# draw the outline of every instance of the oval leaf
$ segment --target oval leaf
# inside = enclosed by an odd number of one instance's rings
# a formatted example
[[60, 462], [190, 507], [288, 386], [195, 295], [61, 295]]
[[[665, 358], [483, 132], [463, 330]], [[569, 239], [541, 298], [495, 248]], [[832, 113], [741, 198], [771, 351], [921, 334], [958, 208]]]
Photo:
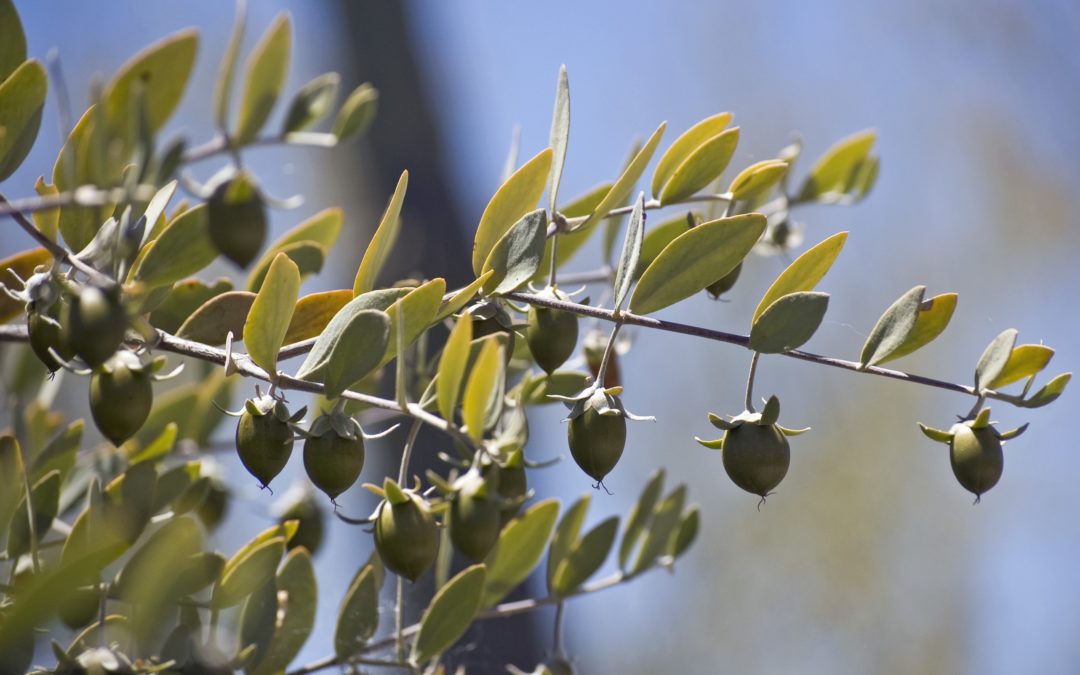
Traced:
[[473, 271], [478, 277], [482, 272], [483, 266], [492, 250], [505, 233], [527, 213], [535, 208], [545, 187], [552, 160], [552, 148], [545, 148], [514, 173], [496, 192], [485, 209], [475, 234], [472, 258]]
[[309, 552], [303, 548], [297, 548], [290, 552], [276, 576], [276, 610], [273, 614], [274, 620], [273, 636], [266, 653], [253, 669], [248, 667], [246, 672], [256, 675], [269, 675], [282, 672], [298, 653], [309, 636], [314, 625], [318, 593], [315, 573]]
[[1047, 366], [1054, 354], [1054, 350], [1044, 345], [1027, 344], [1014, 347], [1005, 366], [999, 375], [990, 382], [990, 388], [997, 389], [1032, 376], [1043, 370]]
[[17, 11], [14, 6], [13, 0], [0, 0], [0, 82], [5, 79], [20, 65], [26, 60], [27, 50], [25, 34]]
[[615, 515], [599, 524], [573, 545], [567, 556], [561, 561], [555, 576], [552, 592], [558, 595], [565, 596], [576, 590], [600, 568], [610, 552], [618, 531], [619, 519]]
[[[557, 267], [561, 267], [573, 257], [597, 230], [598, 220], [594, 220], [589, 228], [577, 227], [570, 232], [560, 233], [557, 255]], [[612, 183], [606, 183], [598, 186], [579, 198], [559, 209], [559, 213], [568, 218], [587, 216], [591, 213], [611, 188]], [[554, 237], [546, 239], [544, 253], [534, 279], [538, 283], [544, 280], [550, 268]]]
[[554, 499], [548, 499], [534, 505], [519, 517], [513, 520], [504, 527], [495, 546], [484, 561], [488, 571], [481, 606], [488, 607], [498, 602], [526, 579], [539, 563], [553, 531], [559, 511], [559, 502]]
[[449, 581], [438, 591], [421, 619], [419, 633], [413, 646], [412, 659], [414, 663], [425, 663], [450, 648], [467, 630], [479, 608], [486, 577], [484, 564], [469, 566]]
[[676, 169], [662, 189], [659, 198], [662, 204], [674, 203], [692, 195], [709, 184], [722, 173], [730, 162], [738, 143], [740, 131], [738, 126], [723, 132], [707, 141], [694, 150]]
[[751, 165], [738, 174], [731, 182], [729, 189], [733, 201], [740, 201], [753, 199], [762, 195], [774, 186], [786, 174], [788, 167], [787, 162], [780, 160], [764, 160]]
[[485, 338], [484, 343], [470, 373], [464, 393], [462, 411], [467, 433], [477, 444], [482, 440], [485, 427], [485, 416], [497, 384], [500, 380], [504, 361], [502, 348], [497, 339]]
[[439, 364], [436, 386], [439, 412], [445, 420], [453, 421], [467, 364], [472, 338], [472, 319], [468, 315], [458, 319], [447, 340]]
[[840, 232], [826, 239], [802, 254], [786, 268], [766, 292], [756, 309], [753, 318], [753, 323], [780, 297], [793, 293], [812, 290], [828, 271], [842, 249], [847, 237], [848, 232]]
[[[405, 315], [404, 336], [405, 345], [409, 345], [419, 338], [433, 323], [445, 292], [445, 281], [438, 277], [412, 290], [400, 298]], [[386, 309], [391, 321], [391, 336], [397, 336], [397, 312], [395, 304]], [[397, 355], [397, 343], [392, 339], [381, 363], [386, 364]]]
[[444, 296], [443, 302], [440, 307], [435, 316], [432, 322], [439, 322], [451, 315], [456, 313], [472, 300], [494, 272], [490, 271], [481, 275], [475, 279], [466, 286], [448, 296]]
[[[232, 282], [228, 279], [223, 277], [216, 280], [213, 285], [209, 285], [198, 279], [190, 278], [176, 283], [169, 292], [165, 300], [152, 311], [150, 318], [151, 324], [163, 331], [175, 334], [182, 324], [200, 307], [211, 299], [233, 289]], [[243, 313], [246, 317], [246, 308]]]
[[684, 215], [677, 216], [648, 229], [644, 236], [641, 251], [634, 275], [634, 279], [639, 279], [644, 272], [656, 258], [675, 238], [689, 230], [691, 226], [688, 218], [694, 215], [689, 213]]
[[975, 390], [979, 390], [990, 387], [990, 383], [999, 377], [1005, 369], [1016, 341], [1017, 333], [1016, 329], [1007, 329], [997, 336], [986, 348], [978, 361], [975, 372]]
[[190, 340], [214, 346], [225, 344], [229, 331], [235, 336], [242, 336], [249, 312], [257, 296], [253, 293], [242, 291], [229, 291], [216, 296], [207, 301], [194, 312], [177, 330], [177, 336]]
[[[194, 65], [198, 42], [198, 32], [193, 29], [185, 29], [152, 44], [128, 60], [106, 86], [102, 97], [104, 113], [115, 135], [125, 139], [129, 149], [135, 141], [136, 115], [142, 114], [151, 133], [158, 132], [176, 109], [182, 97]], [[141, 114], [135, 104], [141, 101], [144, 110]]]
[[670, 549], [670, 544], [680, 525], [682, 512], [685, 501], [686, 489], [685, 485], [679, 485], [662, 501], [656, 507], [646, 535], [631, 574], [638, 574], [653, 566], [659, 557]]
[[214, 261], [219, 254], [209, 236], [209, 222], [206, 205], [199, 205], [182, 213], [171, 222], [152, 243], [133, 268], [133, 278], [151, 288], [168, 285], [197, 273]]
[[0, 81], [0, 127], [3, 131], [0, 135], [0, 181], [7, 179], [20, 166], [32, 147], [39, 131], [48, 87], [48, 80], [44, 67], [35, 59], [24, 61], [6, 80]]
[[253, 302], [242, 331], [245, 347], [253, 362], [273, 377], [276, 371], [277, 357], [284, 340], [299, 293], [300, 273], [298, 268], [286, 254], [280, 252], [272, 263], [262, 286]]
[[378, 99], [378, 91], [368, 83], [364, 83], [352, 92], [341, 108], [333, 126], [331, 133], [337, 138], [338, 142], [344, 142], [358, 137], [365, 133], [372, 123], [376, 114]]
[[556, 529], [549, 548], [546, 575], [549, 592], [553, 592], [556, 574], [560, 565], [569, 553], [576, 541], [584, 522], [591, 500], [591, 494], [585, 493], [569, 508], [565, 512]]
[[816, 163], [805, 180], [795, 201], [822, 200], [823, 197], [829, 197], [845, 193], [851, 183], [852, 175], [866, 159], [876, 139], [876, 130], [867, 130], [855, 134], [839, 141], [826, 151]]
[[[327, 251], [323, 246], [316, 242], [310, 241], [302, 241], [288, 244], [276, 249], [274, 253], [274, 258], [278, 253], [288, 256], [297, 266], [301, 280], [321, 271]], [[255, 292], [259, 291], [269, 269], [269, 262], [273, 261], [272, 257], [265, 267], [256, 267], [249, 276], [247, 291]]]
[[705, 119], [693, 126], [676, 140], [661, 157], [654, 172], [651, 188], [654, 197], [659, 197], [661, 190], [678, 167], [699, 147], [705, 142], [721, 133], [727, 126], [733, 118], [732, 113], [724, 112]]
[[253, 547], [245, 547], [227, 563], [221, 578], [214, 590], [212, 598], [212, 605], [219, 609], [230, 607], [240, 602], [274, 576], [275, 571], [285, 551], [285, 537], [274, 537]]
[[658, 469], [653, 473], [638, 499], [632, 508], [628, 517], [619, 549], [619, 566], [624, 572], [628, 571], [628, 563], [636, 546], [652, 519], [656, 504], [661, 495], [666, 474], [663, 469]]
[[[53, 470], [45, 475], [32, 486], [31, 493], [31, 503], [35, 537], [38, 542], [45, 536], [58, 512], [61, 482], [60, 470]], [[8, 532], [7, 554], [10, 559], [15, 559], [31, 550], [30, 519], [25, 498], [23, 498], [14, 512]]]
[[1054, 401], [1062, 394], [1071, 378], [1072, 373], [1064, 373], [1055, 377], [1037, 392], [1017, 405], [1027, 408], [1036, 408], [1044, 406]]
[[400, 176], [394, 192], [360, 264], [354, 282], [354, 295], [358, 295], [375, 289], [377, 278], [397, 239], [400, 226], [400, 214], [408, 183], [409, 172], [405, 171]]
[[343, 289], [313, 293], [300, 298], [295, 306], [288, 330], [284, 340], [284, 344], [290, 344], [319, 336], [333, 318], [354, 296], [351, 290]]
[[379, 365], [386, 350], [390, 335], [390, 318], [386, 312], [375, 310], [364, 310], [356, 314], [340, 333], [331, 350], [324, 378], [327, 398], [334, 398], [369, 374]]
[[289, 66], [292, 37], [291, 19], [288, 13], [281, 13], [267, 30], [248, 58], [245, 84], [238, 113], [237, 126], [234, 136], [235, 142], [242, 145], [252, 142], [267, 120], [285, 83]]
[[399, 298], [407, 294], [409, 289], [387, 289], [365, 293], [352, 299], [336, 313], [321, 333], [296, 374], [297, 378], [315, 382], [320, 381], [329, 359], [331, 350], [340, 334], [356, 314], [367, 309], [375, 309], [385, 311]]
[[745, 214], [705, 223], [687, 231], [675, 238], [657, 257], [643, 274], [630, 302], [630, 312], [642, 314], [654, 312], [695, 294], [726, 275], [745, 258], [764, 231], [767, 219], [760, 214]]
[[915, 326], [926, 288], [920, 285], [911, 289], [892, 304], [881, 316], [865, 342], [860, 357], [860, 362], [863, 367], [874, 365], [885, 359], [902, 346]]
[[282, 129], [282, 134], [301, 131], [317, 123], [327, 115], [333, 106], [337, 94], [340, 78], [337, 73], [325, 73], [313, 79], [303, 86], [295, 95], [285, 119]]
[[956, 293], [939, 294], [921, 303], [914, 327], [908, 334], [904, 342], [887, 356], [879, 360], [878, 364], [897, 359], [914, 352], [935, 339], [942, 333], [949, 323], [955, 310], [958, 297]]
[[812, 337], [823, 319], [828, 307], [828, 294], [819, 292], [800, 292], [785, 295], [772, 304], [753, 325], [749, 338], [748, 348], [763, 353], [783, 353], [799, 347]]
[[547, 220], [547, 212], [543, 209], [537, 209], [524, 216], [507, 231], [496, 244], [484, 264], [483, 272], [493, 271], [492, 275], [484, 285], [484, 292], [488, 295], [511, 292], [532, 278], [539, 268], [546, 240]]
[[379, 585], [375, 568], [371, 565], [365, 565], [354, 578], [342, 602], [338, 617], [334, 640], [335, 654], [339, 659], [345, 659], [358, 653], [373, 636], [378, 626], [379, 610]]

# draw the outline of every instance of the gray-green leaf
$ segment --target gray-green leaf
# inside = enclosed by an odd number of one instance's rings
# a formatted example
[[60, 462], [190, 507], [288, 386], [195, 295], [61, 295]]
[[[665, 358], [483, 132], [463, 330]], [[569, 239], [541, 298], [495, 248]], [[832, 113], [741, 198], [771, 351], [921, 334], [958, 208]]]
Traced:
[[821, 323], [827, 310], [829, 297], [827, 293], [808, 291], [788, 294], [775, 301], [754, 323], [749, 338], [749, 348], [760, 353], [782, 353], [798, 348], [811, 338]]
[[452, 646], [466, 631], [473, 620], [479, 607], [485, 583], [485, 566], [481, 564], [471, 566], [463, 570], [438, 591], [421, 619], [419, 632], [413, 647], [411, 659], [416, 664], [426, 663]]

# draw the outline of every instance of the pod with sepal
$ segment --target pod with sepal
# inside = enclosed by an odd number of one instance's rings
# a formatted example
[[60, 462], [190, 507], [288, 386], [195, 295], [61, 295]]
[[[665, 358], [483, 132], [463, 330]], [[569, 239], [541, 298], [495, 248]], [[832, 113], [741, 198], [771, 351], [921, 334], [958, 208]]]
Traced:
[[438, 526], [427, 501], [420, 492], [418, 484], [413, 490], [403, 488], [387, 477], [381, 490], [373, 486], [365, 486], [384, 497], [373, 514], [375, 546], [386, 568], [413, 582], [434, 563], [438, 550]]
[[1004, 467], [1003, 442], [1018, 436], [1027, 429], [1027, 424], [1015, 429], [1003, 432], [999, 431], [990, 420], [990, 408], [982, 408], [977, 414], [954, 424], [947, 432], [920, 424], [921, 431], [932, 440], [949, 445], [951, 469], [959, 483], [976, 497], [975, 503], [980, 503], [982, 495], [997, 484], [1001, 477]]
[[207, 214], [210, 239], [220, 253], [241, 268], [246, 268], [257, 258], [265, 240], [267, 229], [267, 218], [265, 202], [253, 177], [245, 171], [220, 175], [209, 188], [210, 196], [207, 202]]
[[474, 342], [484, 337], [497, 333], [504, 333], [507, 337], [506, 347], [503, 351], [508, 362], [514, 353], [516, 333], [516, 328], [510, 315], [498, 302], [490, 300], [483, 300], [468, 308], [467, 313], [472, 319], [472, 337]]
[[263, 395], [257, 391], [256, 397], [246, 400], [240, 413], [235, 434], [235, 442], [238, 455], [246, 470], [259, 481], [261, 488], [267, 488], [271, 480], [283, 470], [290, 458], [294, 443], [294, 427], [305, 415], [306, 407], [291, 415], [283, 400], [271, 394]]
[[36, 356], [40, 359], [50, 372], [55, 372], [75, 356], [75, 352], [67, 338], [66, 332], [60, 322], [62, 316], [66, 314], [62, 302], [58, 300], [48, 307], [36, 302], [32, 308], [28, 305], [27, 324], [29, 343]]
[[583, 471], [597, 481], [595, 487], [599, 488], [607, 474], [615, 467], [622, 455], [626, 439], [626, 420], [652, 421], [656, 418], [635, 415], [627, 410], [621, 400], [622, 387], [603, 388], [594, 384], [573, 397], [555, 397], [564, 401], [571, 408], [568, 417], [568, 443], [574, 460]]
[[304, 465], [308, 477], [314, 485], [328, 495], [334, 504], [337, 497], [355, 483], [361, 472], [365, 460], [364, 433], [358, 421], [344, 413], [343, 406], [339, 404], [332, 412], [323, 414], [316, 418], [305, 435], [304, 452]]
[[518, 513], [522, 505], [529, 497], [529, 493], [525, 461], [522, 448], [518, 448], [509, 454], [505, 461], [487, 460], [482, 471], [485, 480], [496, 486], [496, 491], [502, 502], [500, 511], [503, 526]]
[[107, 286], [85, 285], [70, 297], [60, 322], [64, 329], [63, 336], [76, 356], [92, 368], [100, 367], [119, 349], [128, 326], [128, 317], [123, 305], [119, 286]]
[[[528, 312], [526, 335], [529, 348], [535, 362], [546, 372], [550, 374], [560, 367], [573, 353], [577, 345], [578, 333], [578, 317], [570, 312], [532, 305]], [[539, 293], [540, 297], [561, 301], [569, 301], [571, 297], [555, 288], [549, 287]]]
[[162, 376], [157, 374], [165, 364], [165, 357], [158, 357], [147, 363], [131, 350], [121, 349], [94, 371], [91, 377], [89, 392], [90, 411], [96, 426], [106, 438], [116, 445], [120, 445], [138, 431], [148, 418], [153, 402], [153, 391], [152, 382], [171, 378], [179, 373], [179, 368], [171, 374]]
[[497, 541], [502, 525], [501, 513], [503, 502], [498, 493], [497, 475], [491, 476], [491, 480], [487, 480], [476, 465], [453, 481], [448, 497], [449, 505], [448, 519], [450, 539], [456, 549], [469, 558], [478, 561], [483, 560]]
[[710, 412], [709, 419], [712, 424], [725, 432], [721, 439], [710, 441], [695, 437], [697, 442], [706, 447], [721, 450], [725, 471], [737, 486], [764, 499], [777, 487], [786, 475], [790, 465], [790, 446], [787, 438], [804, 433], [810, 429], [789, 429], [777, 424], [781, 404], [776, 396], [771, 396], [760, 413], [749, 409], [727, 420]]

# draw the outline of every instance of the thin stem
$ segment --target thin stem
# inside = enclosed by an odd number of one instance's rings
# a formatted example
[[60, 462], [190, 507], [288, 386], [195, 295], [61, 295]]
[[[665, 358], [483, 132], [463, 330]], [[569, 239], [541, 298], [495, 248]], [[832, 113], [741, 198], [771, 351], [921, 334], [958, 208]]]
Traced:
[[549, 277], [548, 285], [552, 288], [557, 288], [557, 262], [558, 258], [557, 254], [559, 235], [558, 223], [557, 228], [554, 234], [551, 235], [551, 255]]
[[24, 495], [27, 511], [30, 552], [33, 571], [37, 575], [40, 570], [39, 566], [36, 525], [32, 499], [32, 490], [29, 477], [29, 470], [21, 444], [17, 444], [19, 451], [23, 477]]
[[400, 464], [398, 478], [398, 485], [405, 486], [408, 475], [408, 468], [411, 458], [412, 451], [421, 426], [421, 420], [415, 419], [409, 431], [404, 447]]
[[557, 657], [564, 657], [565, 654], [563, 646], [563, 626], [564, 620], [565, 602], [560, 601], [556, 606], [555, 622], [554, 627], [554, 652]]
[[18, 199], [11, 201], [4, 199], [0, 206], [0, 215], [12, 215], [16, 213], [31, 213], [51, 210], [73, 205], [84, 207], [101, 207], [128, 200], [149, 201], [157, 192], [159, 187], [152, 185], [137, 185], [130, 188], [118, 187], [104, 189], [91, 185], [83, 185], [71, 191], [48, 195]]
[[404, 585], [404, 578], [400, 575], [396, 575], [396, 594], [395, 617], [395, 635], [396, 639], [395, 652], [397, 661], [404, 661], [405, 655], [405, 639], [403, 629]]
[[28, 234], [51, 254], [57, 262], [69, 264], [90, 278], [100, 282], [115, 283], [112, 279], [75, 257], [68, 249], [52, 240], [42, 232], [10, 201], [2, 194], [0, 194], [0, 215], [9, 215]]
[[599, 387], [604, 388], [606, 379], [606, 371], [612, 356], [617, 336], [622, 326], [622, 322], [617, 322], [610, 335], [599, 367], [597, 373], [596, 381]]
[[760, 352], [754, 350], [751, 360], [747, 379], [744, 402], [745, 410], [752, 413], [756, 412], [753, 403], [753, 386], [758, 362], [760, 356]]

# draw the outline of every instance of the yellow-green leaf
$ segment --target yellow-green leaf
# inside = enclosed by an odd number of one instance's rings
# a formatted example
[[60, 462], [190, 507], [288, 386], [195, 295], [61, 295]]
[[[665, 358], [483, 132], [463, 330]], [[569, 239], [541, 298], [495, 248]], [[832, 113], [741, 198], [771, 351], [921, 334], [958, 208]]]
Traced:
[[436, 388], [439, 412], [445, 420], [452, 421], [460, 394], [468, 359], [472, 337], [472, 319], [468, 315], [458, 319], [447, 340], [439, 364]]
[[[15, 275], [24, 280], [28, 280], [38, 266], [47, 264], [52, 258], [51, 254], [44, 248], [36, 248], [17, 253], [0, 260], [0, 279], [5, 285], [9, 285], [15, 280]], [[17, 301], [5, 294], [0, 293], [0, 323], [6, 322], [18, 316], [25, 314], [25, 304]]]
[[[286, 244], [273, 251], [275, 256], [280, 253], [287, 256], [296, 264], [302, 280], [321, 271], [328, 250], [316, 241], [301, 241]], [[257, 292], [261, 287], [273, 258], [272, 258], [263, 266], [256, 267], [249, 276], [247, 291]]]
[[484, 339], [484, 344], [474, 364], [466, 384], [462, 406], [463, 418], [469, 435], [477, 444], [483, 439], [485, 416], [497, 385], [500, 379], [504, 361], [501, 345], [493, 336]]
[[353, 293], [348, 289], [315, 292], [302, 297], [297, 302], [283, 344], [290, 344], [319, 336], [339, 310], [354, 298]]
[[408, 171], [404, 171], [400, 177], [394, 192], [360, 264], [353, 285], [354, 295], [358, 295], [375, 289], [377, 279], [397, 239], [400, 227], [400, 214], [408, 183]]
[[[561, 267], [573, 257], [597, 230], [600, 220], [596, 219], [588, 228], [578, 227], [571, 232], [559, 234], [557, 267]], [[558, 210], [567, 218], [587, 216], [592, 213], [595, 208], [611, 189], [612, 183], [603, 183]], [[553, 243], [553, 238], [548, 238], [545, 243], [544, 254], [534, 279], [538, 283], [545, 278], [550, 268]]]
[[298, 90], [294, 97], [287, 114], [282, 129], [282, 135], [303, 130], [317, 123], [327, 115], [332, 107], [337, 94], [340, 78], [338, 74], [332, 72], [320, 75], [310, 81]]
[[666, 128], [666, 122], [662, 122], [642, 147], [629, 162], [623, 172], [604, 197], [594, 209], [588, 219], [581, 225], [581, 229], [587, 229], [606, 216], [609, 211], [622, 205], [633, 190], [648, 164], [654, 153]]
[[572, 505], [566, 510], [555, 531], [549, 549], [546, 571], [546, 580], [549, 592], [554, 592], [555, 578], [559, 567], [577, 541], [591, 502], [591, 494], [585, 493]]
[[168, 333], [176, 333], [179, 328], [199, 307], [212, 298], [232, 289], [232, 283], [228, 278], [220, 277], [211, 286], [196, 278], [189, 278], [174, 284], [165, 300], [152, 311], [150, 319], [152, 325]]
[[876, 139], [876, 130], [866, 130], [852, 135], [839, 141], [831, 147], [818, 160], [806, 178], [795, 201], [805, 201], [819, 199], [825, 196], [846, 193], [851, 184], [852, 175], [866, 159]]
[[829, 297], [827, 293], [805, 291], [793, 293], [783, 296], [770, 305], [754, 323], [750, 333], [748, 347], [755, 351], [763, 353], [783, 353], [799, 347], [811, 338], [821, 323], [827, 310]]
[[[445, 293], [445, 281], [441, 278], [436, 278], [410, 291], [400, 299], [405, 313], [404, 336], [406, 345], [411, 344], [432, 325]], [[390, 336], [396, 335], [397, 327], [397, 314], [395, 306], [391, 305], [386, 310], [391, 319]], [[381, 363], [386, 364], [398, 354], [395, 342], [391, 341]]]
[[[38, 230], [52, 241], [57, 241], [59, 230], [59, 209], [35, 211], [32, 215], [33, 221]], [[35, 190], [39, 196], [49, 198], [55, 197], [59, 192], [55, 185], [46, 184], [43, 176], [39, 176], [35, 183]]]
[[375, 567], [369, 564], [361, 568], [348, 588], [339, 611], [334, 641], [335, 655], [340, 659], [345, 659], [356, 654], [374, 635], [378, 625], [379, 611], [379, 584]]
[[1017, 336], [1017, 329], [1006, 329], [995, 338], [986, 348], [978, 361], [975, 372], [975, 390], [986, 388], [1002, 374], [1011, 355]]
[[997, 389], [1032, 376], [1041, 371], [1047, 366], [1054, 354], [1054, 350], [1044, 345], [1024, 344], [1013, 348], [1001, 373], [990, 382], [988, 386], [993, 389]]
[[213, 297], [198, 308], [186, 319], [176, 332], [178, 337], [214, 346], [225, 344], [229, 331], [238, 339], [242, 336], [249, 313], [256, 298], [255, 294], [244, 291], [229, 291]]
[[847, 237], [848, 232], [840, 232], [828, 238], [806, 251], [787, 267], [768, 289], [754, 312], [753, 321], [756, 322], [769, 306], [779, 298], [792, 293], [812, 290], [828, 271], [842, 249]]
[[12, 0], [0, 0], [0, 82], [5, 79], [20, 65], [26, 60], [27, 50], [25, 35], [16, 9]]
[[492, 270], [482, 274], [466, 286], [460, 289], [448, 297], [444, 296], [444, 300], [432, 322], [438, 322], [455, 313], [462, 309], [469, 301], [473, 299], [482, 287], [494, 273]]
[[324, 255], [333, 248], [341, 231], [344, 214], [340, 208], [328, 208], [312, 216], [287, 232], [274, 242], [255, 265], [249, 277], [248, 290], [257, 291], [257, 285], [253, 282], [257, 278], [261, 280], [277, 252], [285, 251], [291, 245], [302, 243], [315, 244], [322, 248]]
[[487, 574], [481, 605], [487, 607], [498, 602], [526, 579], [539, 563], [553, 531], [559, 511], [559, 502], [555, 499], [547, 499], [536, 504], [504, 527], [495, 546], [485, 559]]
[[338, 311], [320, 333], [315, 343], [297, 372], [295, 377], [315, 382], [320, 382], [329, 359], [331, 350], [341, 333], [357, 313], [370, 309], [385, 311], [399, 298], [407, 294], [408, 289], [385, 289], [377, 291], [372, 291], [353, 298]]
[[938, 295], [923, 301], [920, 305], [914, 328], [908, 334], [903, 343], [886, 357], [879, 360], [878, 363], [883, 363], [897, 359], [914, 352], [935, 339], [942, 333], [949, 323], [955, 310], [958, 297], [956, 293], [948, 293]]
[[664, 469], [657, 469], [651, 476], [631, 510], [627, 520], [619, 550], [618, 558], [619, 566], [624, 572], [628, 571], [628, 564], [636, 546], [645, 530], [652, 521], [655, 506], [661, 495], [666, 475]]
[[44, 67], [35, 58], [24, 62], [6, 79], [0, 82], [0, 167], [0, 181], [5, 180], [20, 166], [33, 145], [39, 130], [48, 87], [48, 80]]
[[245, 547], [227, 562], [220, 579], [213, 592], [212, 603], [215, 608], [222, 609], [230, 607], [239, 603], [273, 576], [278, 564], [285, 552], [286, 539], [282, 537], [275, 537], [250, 548]]
[[481, 564], [468, 567], [446, 583], [436, 594], [420, 621], [420, 629], [413, 647], [411, 659], [415, 663], [425, 663], [451, 647], [465, 633], [479, 609], [486, 578], [485, 566]]
[[642, 314], [654, 312], [697, 293], [722, 278], [744, 259], [765, 230], [766, 218], [760, 214], [744, 214], [705, 223], [684, 232], [666, 246], [642, 275], [631, 299], [629, 307], [631, 312]]
[[577, 589], [597, 571], [605, 560], [613, 547], [618, 530], [619, 518], [613, 515], [595, 527], [573, 545], [558, 567], [551, 592], [560, 595], [566, 595]]
[[527, 213], [535, 208], [545, 187], [552, 161], [552, 148], [545, 148], [516, 171], [496, 192], [485, 209], [475, 234], [472, 256], [472, 266], [474, 274], [478, 276], [482, 273], [484, 263], [500, 238]]
[[654, 564], [659, 556], [669, 550], [670, 543], [680, 524], [682, 511], [685, 501], [686, 489], [685, 485], [679, 485], [657, 505], [637, 558], [631, 573], [636, 574], [643, 572]]
[[249, 56], [244, 87], [239, 110], [234, 140], [240, 144], [247, 144], [254, 140], [268, 118], [284, 86], [289, 67], [292, 37], [291, 18], [287, 12], [278, 15]]
[[781, 160], [764, 160], [752, 164], [737, 175], [732, 181], [729, 188], [733, 201], [750, 200], [760, 196], [775, 185], [787, 173], [788, 163]]
[[715, 137], [725, 129], [732, 119], [733, 115], [727, 111], [705, 119], [693, 126], [676, 140], [661, 157], [654, 172], [651, 188], [654, 197], [659, 197], [662, 189], [677, 169], [693, 152], [710, 139]]
[[243, 336], [245, 347], [254, 363], [273, 376], [276, 372], [277, 356], [286, 335], [299, 292], [300, 282], [300, 271], [287, 255], [279, 253], [272, 263], [265, 280], [251, 307], [243, 328]]
[[641, 251], [634, 275], [634, 279], [638, 279], [668, 244], [681, 234], [689, 230], [691, 226], [688, 218], [693, 216], [689, 213], [671, 218], [652, 227], [646, 232], [643, 239]]
[[218, 252], [209, 236], [209, 222], [205, 205], [200, 205], [186, 211], [172, 221], [153, 242], [133, 267], [131, 277], [151, 288], [168, 285], [198, 272], [210, 264], [217, 257]]
[[386, 350], [390, 337], [391, 320], [387, 313], [379, 310], [365, 310], [355, 314], [339, 335], [331, 350], [323, 380], [326, 388], [325, 395], [331, 399], [340, 396], [342, 392], [369, 374], [378, 367]]
[[722, 173], [730, 162], [738, 143], [740, 131], [738, 126], [718, 134], [699, 146], [677, 167], [661, 190], [659, 198], [662, 204], [674, 203], [692, 195], [709, 184]]
[[337, 137], [338, 142], [348, 141], [365, 133], [372, 123], [376, 115], [378, 99], [378, 91], [368, 83], [364, 83], [353, 91], [342, 106], [330, 133]]
[[881, 316], [864, 343], [860, 358], [860, 364], [865, 367], [877, 364], [888, 357], [903, 345], [910, 333], [915, 328], [926, 287], [920, 285], [911, 289], [892, 304]]
[[145, 119], [151, 133], [159, 131], [175, 110], [181, 99], [194, 64], [198, 43], [198, 32], [193, 29], [186, 29], [152, 44], [129, 59], [106, 85], [102, 99], [104, 113], [114, 134], [126, 140], [125, 150], [129, 150], [133, 145], [139, 111], [135, 104], [141, 100], [145, 111]]
[[220, 131], [227, 132], [229, 107], [232, 97], [233, 84], [237, 62], [246, 24], [246, 4], [245, 0], [240, 0], [236, 5], [236, 13], [226, 50], [221, 62], [218, 76], [215, 82], [213, 101], [216, 126]]
[[1037, 408], [1047, 405], [1055, 400], [1062, 394], [1071, 378], [1072, 374], [1067, 372], [1059, 375], [1055, 377], [1037, 392], [1017, 405], [1027, 408]]

